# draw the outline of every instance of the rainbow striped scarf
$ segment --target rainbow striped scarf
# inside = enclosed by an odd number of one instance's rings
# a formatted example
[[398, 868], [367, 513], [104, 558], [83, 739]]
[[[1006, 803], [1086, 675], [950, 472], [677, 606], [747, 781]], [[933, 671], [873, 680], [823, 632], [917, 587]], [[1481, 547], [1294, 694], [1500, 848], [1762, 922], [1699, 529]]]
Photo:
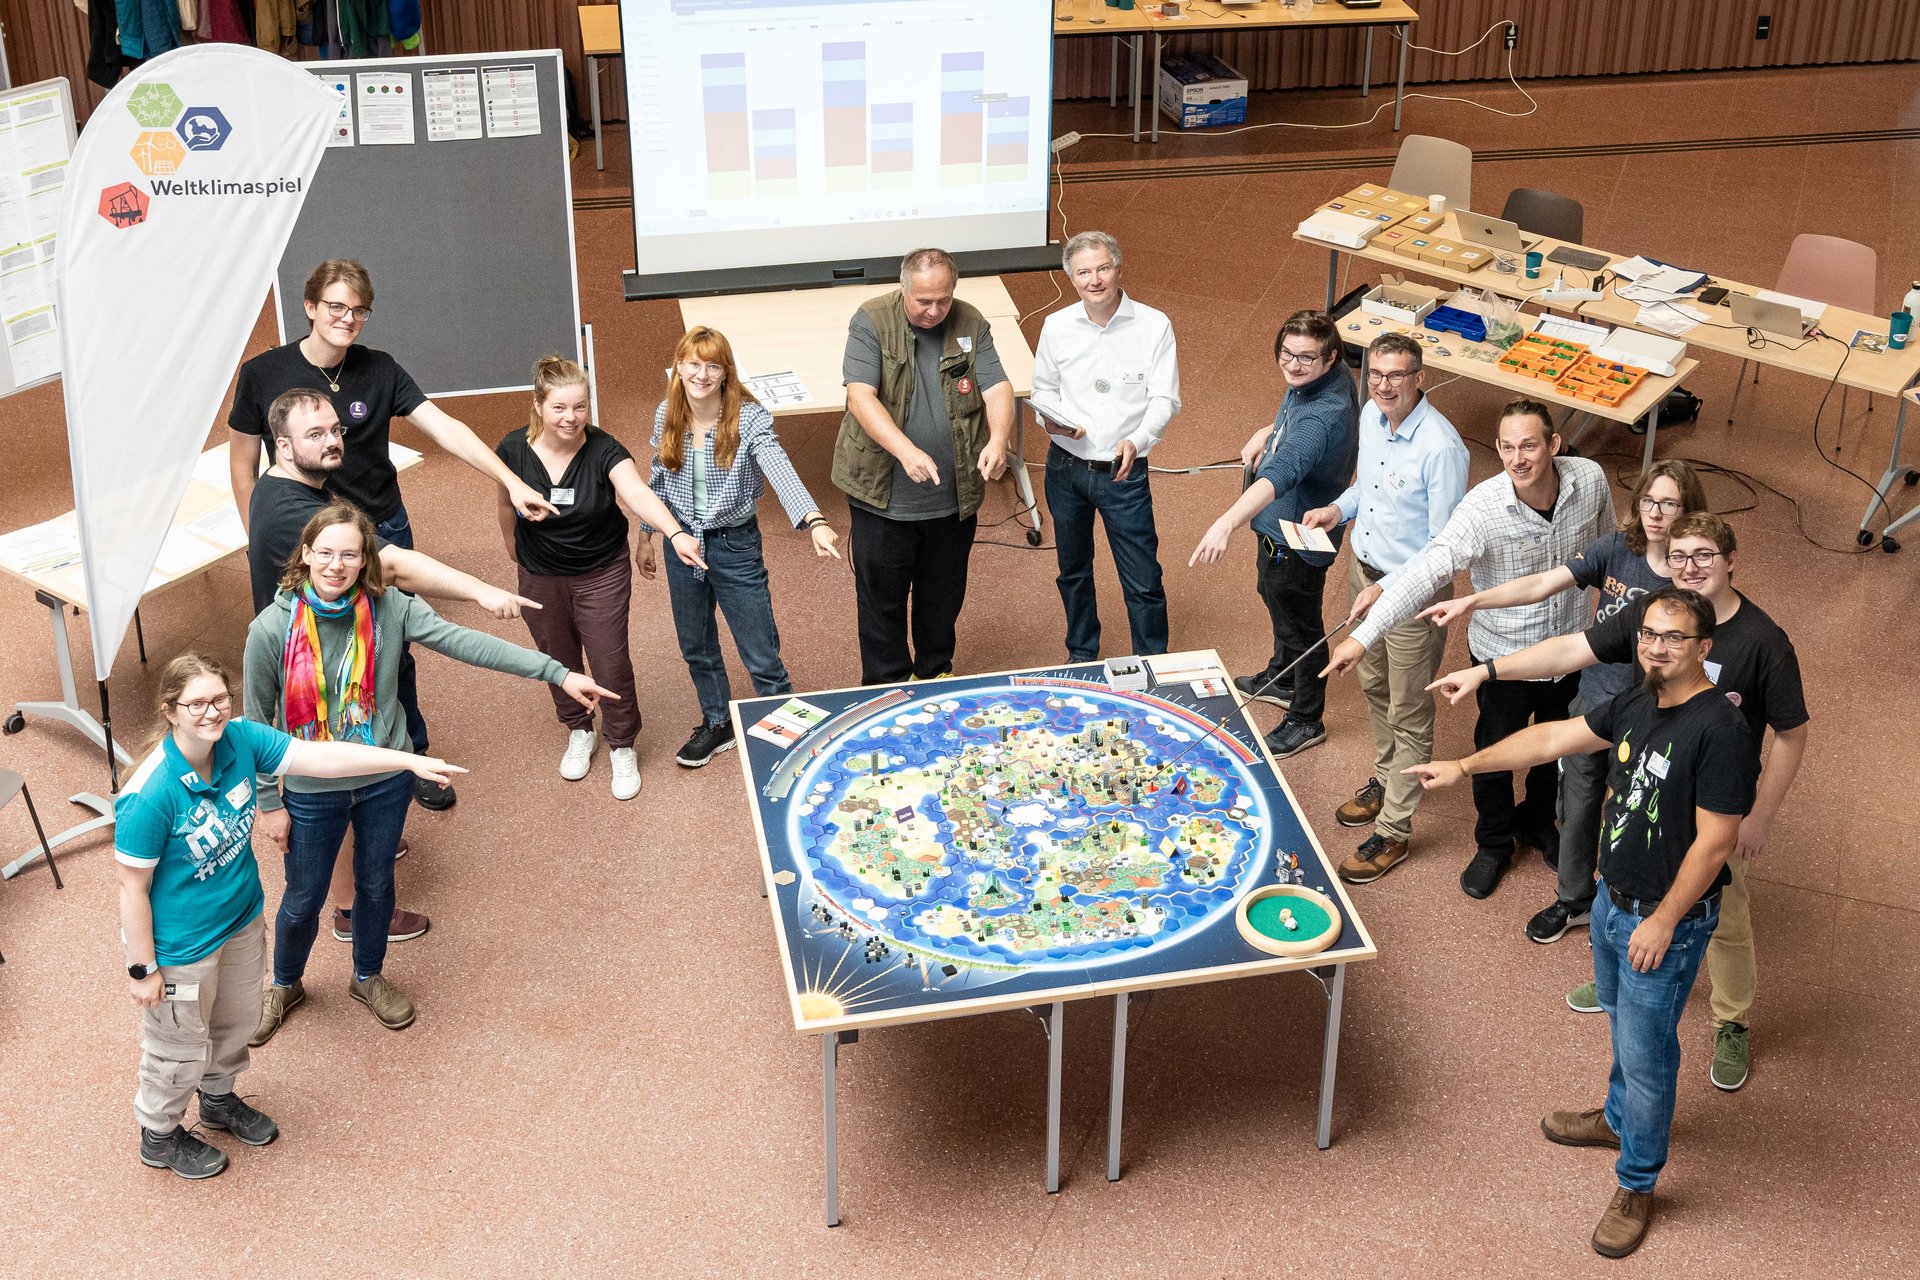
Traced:
[[354, 621], [352, 638], [341, 655], [334, 680], [339, 709], [339, 740], [373, 744], [375, 648], [373, 599], [357, 585], [331, 604], [315, 595], [310, 582], [303, 582], [294, 593], [283, 657], [283, 686], [287, 732], [295, 738], [311, 741], [334, 740], [329, 724], [329, 696], [317, 623], [318, 617], [339, 618], [351, 610]]

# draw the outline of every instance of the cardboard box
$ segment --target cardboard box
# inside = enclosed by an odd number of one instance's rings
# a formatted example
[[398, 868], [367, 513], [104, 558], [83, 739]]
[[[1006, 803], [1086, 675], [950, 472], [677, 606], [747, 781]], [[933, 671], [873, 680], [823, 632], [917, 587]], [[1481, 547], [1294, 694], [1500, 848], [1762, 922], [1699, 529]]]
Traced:
[[1162, 60], [1159, 93], [1160, 109], [1182, 130], [1245, 123], [1247, 107], [1247, 80], [1222, 60], [1209, 54], [1171, 55]]
[[1434, 237], [1442, 235], [1446, 215], [1436, 215], [1422, 211], [1411, 213], [1402, 221], [1408, 229], [1418, 234]]
[[1454, 257], [1454, 265], [1458, 269], [1470, 272], [1484, 266], [1492, 259], [1492, 255], [1485, 249], [1479, 246], [1463, 244]]
[[1391, 195], [1390, 190], [1382, 185], [1364, 184], [1349, 191], [1345, 198], [1355, 203], [1367, 205], [1375, 205], [1381, 203], [1383, 198]]
[[1437, 291], [1395, 284], [1382, 283], [1369, 291], [1360, 300], [1359, 306], [1362, 311], [1390, 320], [1409, 325], [1416, 325], [1438, 305]]
[[1397, 206], [1409, 214], [1425, 214], [1430, 206], [1427, 197], [1408, 194], [1398, 194], [1397, 199]]
[[1421, 255], [1422, 261], [1441, 266], [1455, 266], [1464, 246], [1455, 241], [1440, 238], [1432, 240]]
[[1395, 245], [1394, 251], [1398, 253], [1416, 260], [1424, 260], [1426, 251], [1431, 247], [1432, 241], [1425, 237], [1409, 235], [1405, 240]]

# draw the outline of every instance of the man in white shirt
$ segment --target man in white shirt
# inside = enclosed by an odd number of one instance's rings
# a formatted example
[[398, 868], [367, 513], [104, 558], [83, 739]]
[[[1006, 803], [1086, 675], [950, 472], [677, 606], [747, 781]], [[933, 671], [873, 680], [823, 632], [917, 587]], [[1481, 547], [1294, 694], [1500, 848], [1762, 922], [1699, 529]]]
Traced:
[[1048, 315], [1037, 344], [1032, 401], [1051, 438], [1044, 489], [1055, 526], [1059, 587], [1067, 619], [1066, 647], [1071, 661], [1089, 661], [1099, 657], [1101, 633], [1093, 571], [1093, 520], [1097, 511], [1104, 525], [1127, 607], [1132, 653], [1146, 655], [1167, 652], [1168, 624], [1146, 459], [1180, 405], [1175, 339], [1167, 316], [1128, 297], [1122, 285], [1120, 245], [1105, 232], [1089, 231], [1072, 237], [1063, 250], [1062, 265], [1082, 302]]

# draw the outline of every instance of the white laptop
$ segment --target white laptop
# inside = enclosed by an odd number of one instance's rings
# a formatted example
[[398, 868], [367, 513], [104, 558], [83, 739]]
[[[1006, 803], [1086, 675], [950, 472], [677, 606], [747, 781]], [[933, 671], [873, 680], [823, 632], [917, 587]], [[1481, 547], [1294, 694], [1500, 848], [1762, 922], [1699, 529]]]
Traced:
[[1455, 212], [1456, 222], [1462, 240], [1492, 249], [1515, 253], [1523, 252], [1539, 243], [1543, 237], [1523, 232], [1514, 222], [1462, 209]]
[[1734, 293], [1728, 297], [1732, 320], [1737, 325], [1779, 336], [1797, 339], [1806, 337], [1817, 324], [1818, 316], [1809, 317], [1802, 308], [1794, 303]]

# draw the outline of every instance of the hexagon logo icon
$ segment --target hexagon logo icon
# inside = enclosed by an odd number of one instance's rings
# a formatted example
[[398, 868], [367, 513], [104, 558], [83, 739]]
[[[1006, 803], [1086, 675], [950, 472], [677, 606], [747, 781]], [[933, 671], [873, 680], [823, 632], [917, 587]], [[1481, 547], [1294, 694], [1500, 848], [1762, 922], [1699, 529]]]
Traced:
[[150, 198], [131, 183], [123, 183], [103, 190], [99, 199], [98, 212], [117, 228], [122, 229], [140, 224], [146, 220], [150, 204]]
[[175, 130], [189, 152], [219, 150], [231, 133], [231, 125], [218, 107], [194, 107], [186, 109]]
[[148, 129], [170, 129], [179, 117], [183, 107], [182, 101], [169, 85], [157, 83], [139, 85], [128, 98], [127, 108], [141, 126]]
[[167, 176], [175, 173], [186, 158], [186, 150], [181, 141], [173, 133], [164, 131], [146, 131], [138, 136], [129, 154], [142, 171], [150, 176]]

